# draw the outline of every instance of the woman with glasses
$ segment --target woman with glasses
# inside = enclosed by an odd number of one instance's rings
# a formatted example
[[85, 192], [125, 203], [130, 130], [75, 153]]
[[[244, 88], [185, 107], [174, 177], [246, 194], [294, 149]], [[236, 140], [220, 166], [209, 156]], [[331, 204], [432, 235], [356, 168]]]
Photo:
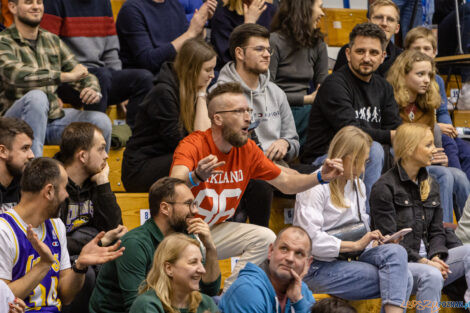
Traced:
[[[332, 180], [327, 184], [318, 185], [306, 191], [297, 194], [293, 224], [305, 228], [312, 241], [312, 254], [314, 259], [304, 280], [313, 293], [327, 293], [348, 300], [368, 299], [381, 297], [383, 308], [382, 312], [391, 313], [404, 312], [400, 305], [407, 302], [412, 286], [412, 279], [407, 266], [407, 255], [405, 249], [394, 243], [382, 244], [384, 238], [379, 231], [371, 231], [369, 225], [369, 217], [366, 211], [366, 203], [365, 185], [360, 177], [364, 172], [366, 160], [368, 159], [372, 138], [362, 130], [354, 126], [346, 126], [335, 135], [330, 144], [328, 154], [328, 158], [342, 158], [345, 174]], [[353, 238], [337, 237], [332, 233], [338, 233], [340, 229], [344, 229], [349, 225], [361, 225], [363, 231]], [[348, 261], [347, 257], [354, 257], [356, 259]]]
[[277, 8], [272, 4], [273, 0], [223, 0], [218, 2], [218, 6], [211, 21], [211, 42], [215, 49], [218, 56], [216, 69], [218, 71], [228, 62], [232, 60], [229, 50], [229, 38], [234, 28], [240, 25], [248, 23], [255, 23], [263, 26], [269, 29], [269, 26]]
[[140, 295], [135, 300], [130, 310], [130, 313], [184, 313], [188, 312], [197, 313], [205, 313], [220, 312], [211, 297], [199, 292], [199, 284], [202, 277], [206, 272], [202, 263], [202, 257], [198, 241], [183, 234], [173, 234], [166, 237], [159, 245], [154, 255], [154, 261], [145, 281], [144, 281], [139, 290]]
[[[298, 0], [294, 1], [281, 1], [279, 9], [272, 21], [270, 43], [273, 50], [269, 68], [270, 72], [270, 78], [286, 93], [294, 118], [301, 147], [306, 142], [307, 128], [310, 110], [319, 86], [324, 80], [328, 74], [328, 57], [326, 47], [319, 29], [319, 21], [325, 15], [322, 10], [323, 0]], [[312, 93], [311, 86], [315, 89]]]
[[168, 175], [172, 160], [174, 151], [180, 140], [190, 133], [196, 130], [205, 130], [210, 127], [210, 120], [208, 116], [206, 101], [206, 93], [208, 85], [214, 77], [214, 69], [216, 62], [216, 55], [212, 47], [201, 39], [192, 39], [185, 42], [177, 55], [174, 63], [168, 62], [163, 65], [158, 75], [155, 86], [146, 97], [137, 116], [135, 128], [124, 153], [122, 169], [122, 180], [127, 191], [134, 192], [148, 192], [150, 186], [158, 179]]

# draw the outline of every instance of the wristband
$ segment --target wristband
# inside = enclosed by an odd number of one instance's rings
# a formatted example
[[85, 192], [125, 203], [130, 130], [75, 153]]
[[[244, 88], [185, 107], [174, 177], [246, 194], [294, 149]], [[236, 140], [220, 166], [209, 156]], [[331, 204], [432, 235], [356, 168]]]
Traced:
[[207, 96], [206, 92], [198, 92], [197, 94], [197, 98], [198, 97], [206, 98], [206, 94]]
[[198, 175], [196, 170], [194, 170], [194, 173], [197, 179], [201, 182], [205, 181]]
[[76, 267], [76, 264], [78, 259], [77, 260], [76, 258], [72, 264], [72, 270], [76, 273], [81, 274], [85, 274], [88, 270], [88, 266], [81, 270]]
[[330, 183], [328, 181], [324, 181], [322, 178], [321, 174], [321, 170], [320, 169], [317, 173], [317, 179], [320, 184], [326, 184]]
[[189, 180], [192, 186], [195, 187], [199, 185], [199, 183], [197, 184], [195, 183], [192, 177], [192, 173], [194, 172], [189, 172]]

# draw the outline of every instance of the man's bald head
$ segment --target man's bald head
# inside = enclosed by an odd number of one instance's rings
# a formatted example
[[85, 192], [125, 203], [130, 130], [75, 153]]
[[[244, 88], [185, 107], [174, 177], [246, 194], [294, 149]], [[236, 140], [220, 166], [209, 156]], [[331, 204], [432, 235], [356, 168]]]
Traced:
[[286, 232], [294, 234], [294, 236], [296, 236], [300, 237], [304, 239], [307, 245], [308, 249], [308, 255], [312, 254], [311, 253], [312, 242], [310, 237], [306, 231], [301, 227], [297, 226], [288, 226], [280, 231], [277, 235], [276, 239], [273, 245], [277, 246], [283, 235]]
[[243, 94], [243, 90], [240, 83], [236, 82], [230, 82], [224, 83], [219, 85], [210, 92], [207, 97], [208, 109], [208, 113], [211, 120], [212, 120], [215, 113], [216, 112], [224, 109], [226, 102], [225, 95], [230, 94]]

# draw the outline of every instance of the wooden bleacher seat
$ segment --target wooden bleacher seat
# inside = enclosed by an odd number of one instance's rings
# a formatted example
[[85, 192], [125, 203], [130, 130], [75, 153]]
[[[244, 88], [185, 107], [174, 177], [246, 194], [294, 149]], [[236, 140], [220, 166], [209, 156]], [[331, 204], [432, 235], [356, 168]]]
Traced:
[[[108, 154], [109, 155], [108, 162], [110, 169], [109, 179], [112, 191], [117, 192], [125, 192], [123, 184], [121, 180], [121, 167], [123, 155], [125, 148], [122, 148], [117, 150], [110, 150]], [[43, 149], [43, 156], [48, 157], [53, 157], [59, 150], [59, 146], [55, 145], [45, 145]]]
[[367, 10], [355, 9], [329, 8], [324, 8], [325, 15], [320, 22], [320, 29], [326, 36], [325, 40], [328, 46], [334, 46], [341, 47], [349, 42], [349, 34], [356, 25], [367, 21]]

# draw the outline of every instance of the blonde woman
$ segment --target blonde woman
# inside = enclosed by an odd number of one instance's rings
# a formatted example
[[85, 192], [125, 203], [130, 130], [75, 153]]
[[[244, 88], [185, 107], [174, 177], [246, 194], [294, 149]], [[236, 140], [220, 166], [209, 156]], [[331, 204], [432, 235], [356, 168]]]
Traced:
[[[416, 295], [416, 299], [423, 304], [429, 300], [435, 306], [440, 300], [442, 287], [451, 283], [460, 277], [465, 276], [468, 284], [470, 280], [470, 246], [466, 245], [448, 249], [442, 221], [442, 211], [439, 195], [439, 188], [436, 182], [428, 173], [426, 167], [430, 165], [433, 158], [434, 142], [434, 137], [429, 126], [417, 123], [415, 124], [404, 124], [398, 128], [393, 143], [395, 157], [397, 161], [396, 165], [382, 176], [373, 187], [370, 200], [372, 226], [386, 235], [391, 234], [404, 228], [412, 228], [412, 232], [406, 235], [400, 243], [408, 253], [409, 269], [413, 275], [414, 283], [413, 291]], [[433, 312], [431, 306], [427, 307], [417, 306], [417, 312]], [[465, 292], [465, 302], [470, 301], [470, 290]]]
[[147, 192], [152, 184], [160, 178], [168, 175], [174, 151], [180, 140], [195, 130], [205, 130], [211, 126], [207, 111], [206, 96], [207, 87], [214, 77], [214, 69], [216, 62], [216, 55], [212, 47], [201, 39], [192, 39], [186, 41], [177, 55], [174, 63], [169, 62], [164, 64], [159, 73], [155, 86], [146, 97], [137, 116], [135, 128], [125, 150], [122, 169], [122, 180], [127, 191], [134, 192]]
[[[345, 175], [332, 180], [328, 184], [318, 185], [304, 192], [297, 194], [293, 224], [304, 228], [312, 239], [312, 253], [314, 260], [307, 275], [304, 280], [314, 293], [326, 293], [350, 300], [374, 298], [381, 297], [385, 312], [404, 312], [400, 306], [408, 299], [412, 286], [412, 278], [408, 271], [406, 250], [396, 244], [379, 244], [384, 238], [379, 231], [370, 231], [369, 224], [369, 217], [366, 212], [366, 203], [365, 186], [360, 177], [363, 173], [372, 141], [370, 136], [355, 126], [346, 126], [335, 135], [329, 147], [328, 158], [342, 158]], [[368, 231], [361, 239], [354, 241], [341, 240], [327, 233], [328, 232], [363, 220]], [[344, 252], [359, 252], [357, 260], [350, 261], [337, 259]]]
[[198, 241], [180, 233], [176, 233], [166, 237], [159, 245], [154, 255], [154, 261], [145, 281], [144, 281], [139, 290], [139, 295], [134, 302], [129, 313], [139, 313], [143, 312], [150, 313], [204, 313], [219, 312], [218, 308], [210, 297], [199, 292], [199, 283], [205, 271], [202, 261], [202, 257]]

